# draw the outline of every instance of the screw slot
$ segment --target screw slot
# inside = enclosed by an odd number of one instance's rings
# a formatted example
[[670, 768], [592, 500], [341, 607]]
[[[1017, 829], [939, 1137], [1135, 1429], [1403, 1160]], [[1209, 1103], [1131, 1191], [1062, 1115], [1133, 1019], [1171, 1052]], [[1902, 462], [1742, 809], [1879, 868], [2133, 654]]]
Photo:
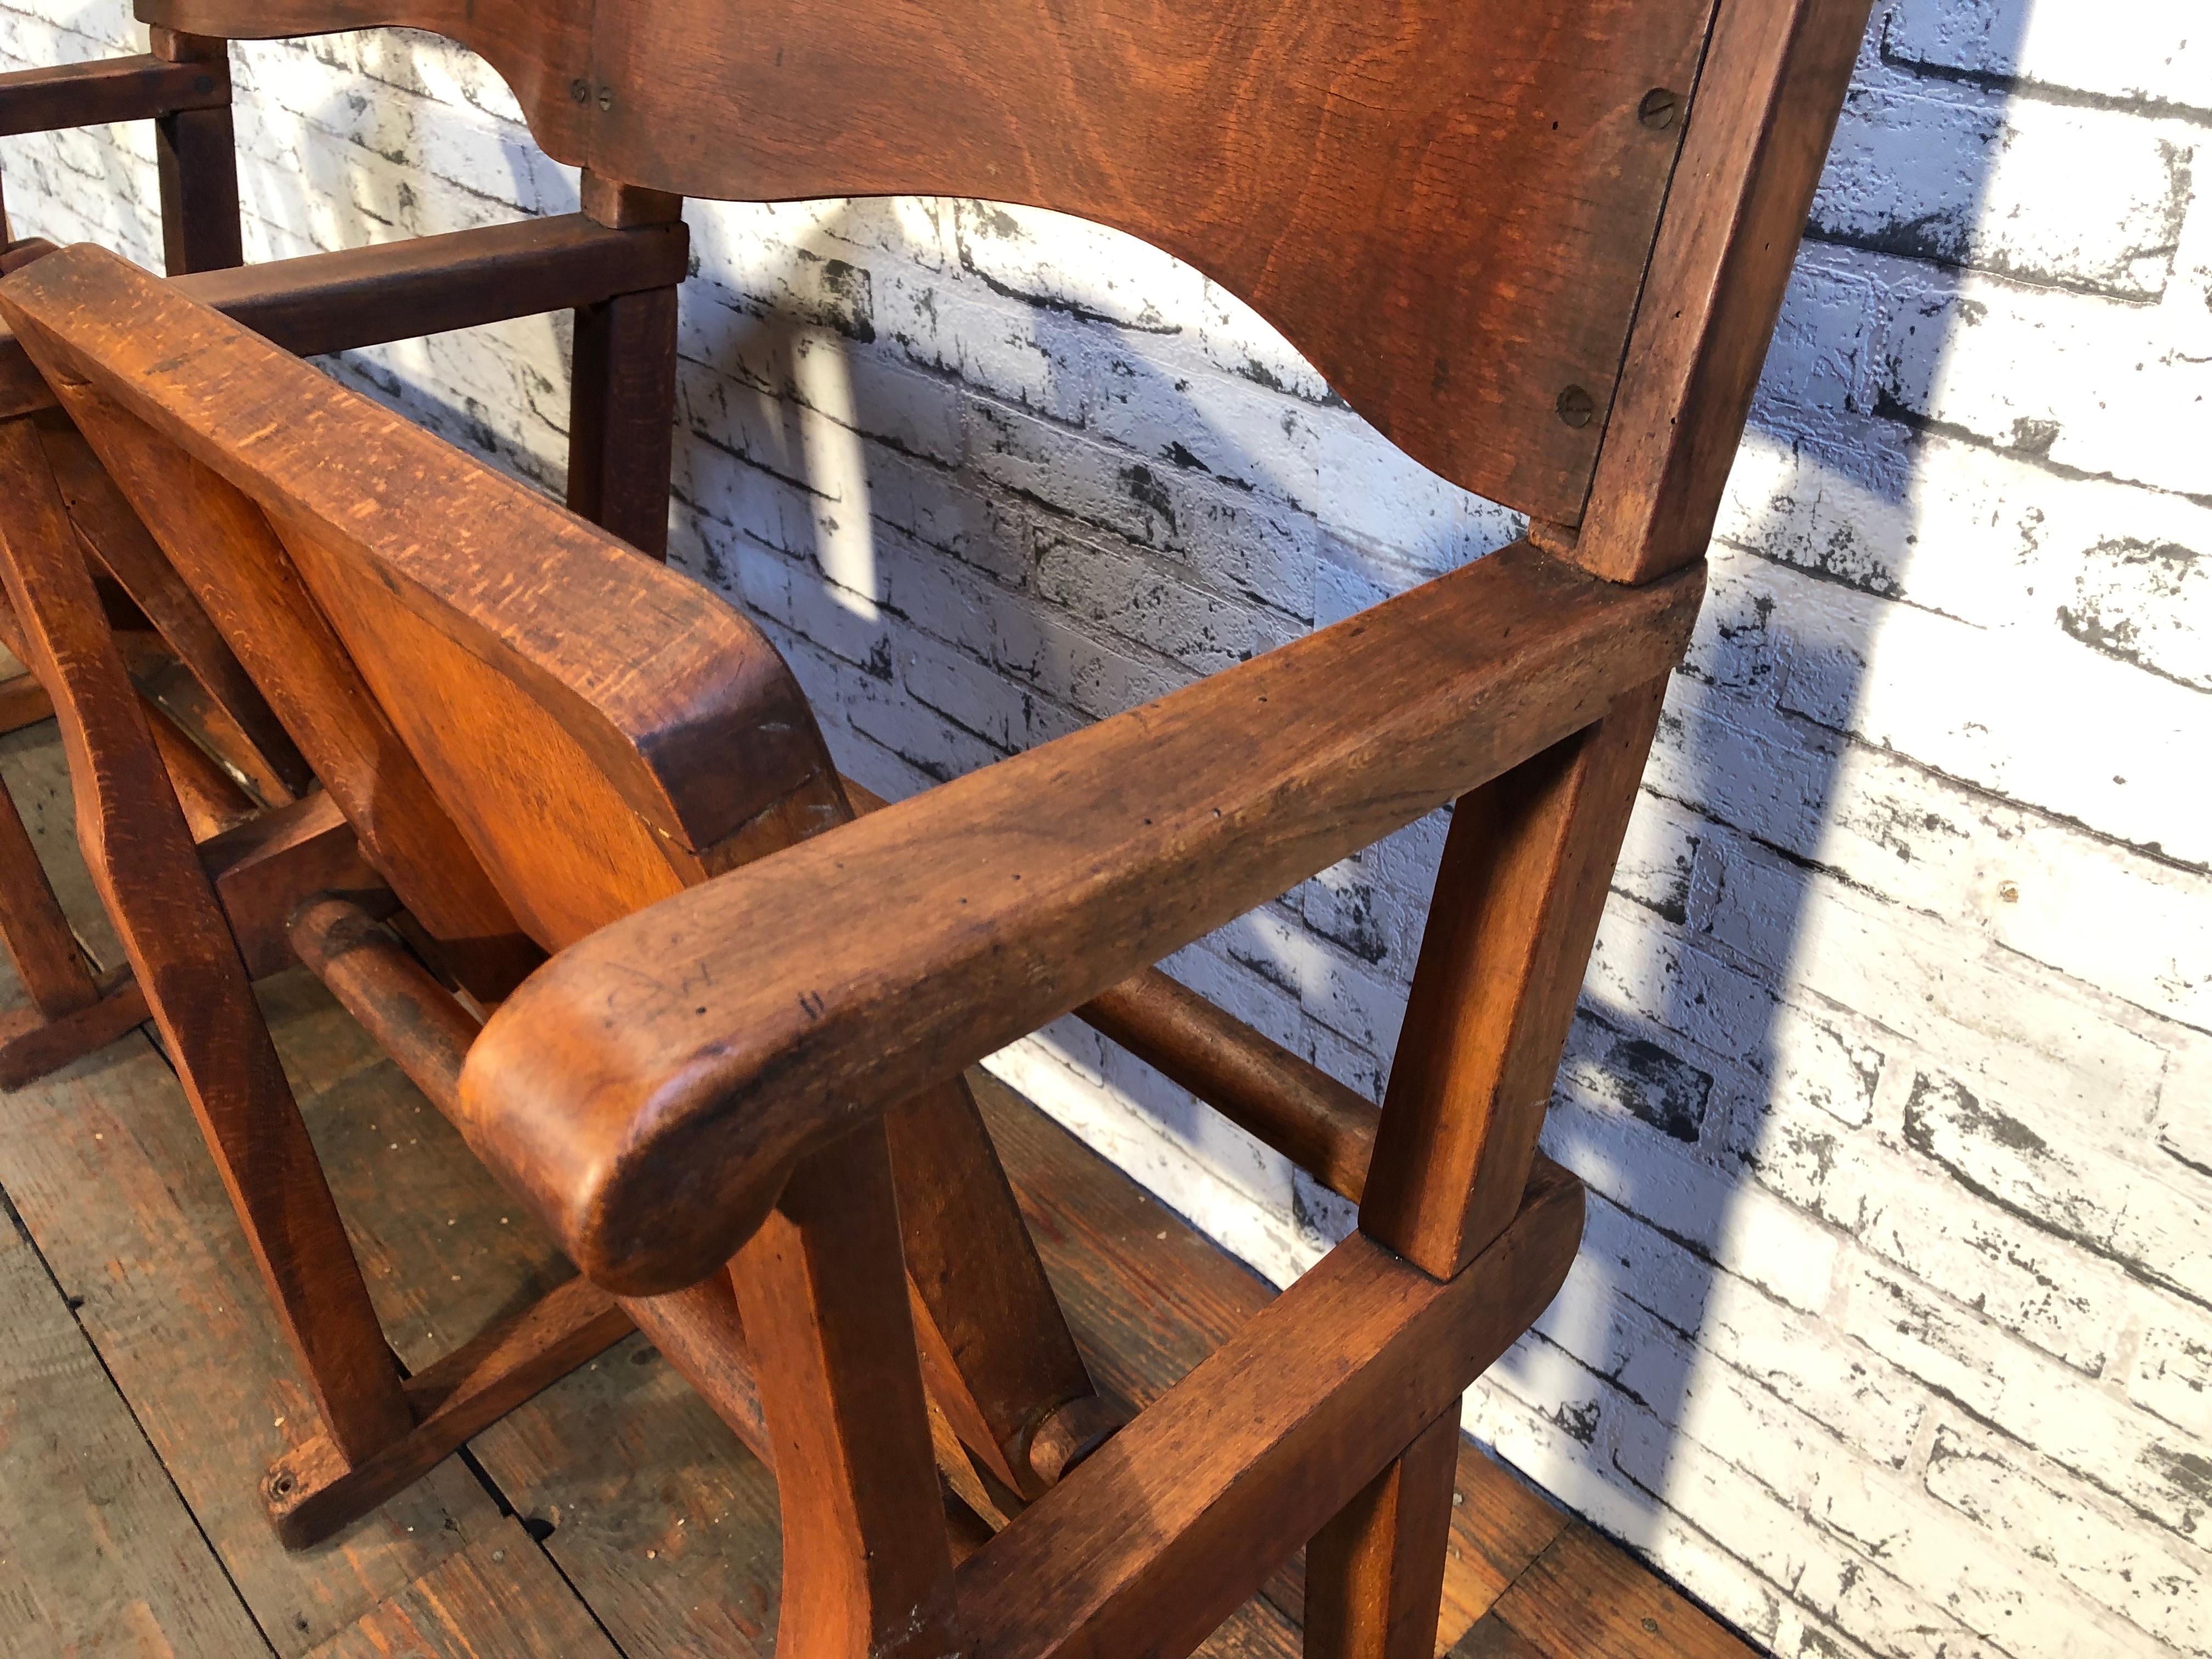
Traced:
[[573, 100], [580, 104], [586, 103], [590, 97], [590, 88], [586, 81], [579, 77], [572, 82], [570, 91]]
[[1577, 385], [1570, 385], [1559, 393], [1556, 404], [1558, 415], [1571, 428], [1580, 428], [1589, 426], [1595, 416], [1595, 401], [1589, 391]]
[[1680, 101], [1676, 94], [1664, 88], [1656, 88], [1646, 94], [1639, 105], [1638, 116], [1643, 125], [1656, 130], [1669, 128], [1675, 121]]

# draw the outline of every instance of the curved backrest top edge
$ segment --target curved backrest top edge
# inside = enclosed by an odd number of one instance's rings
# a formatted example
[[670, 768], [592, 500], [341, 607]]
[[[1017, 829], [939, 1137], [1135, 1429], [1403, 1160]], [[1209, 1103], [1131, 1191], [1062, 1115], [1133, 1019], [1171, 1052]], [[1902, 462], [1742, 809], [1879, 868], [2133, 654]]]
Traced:
[[1412, 457], [1455, 483], [1553, 524], [1580, 520], [1717, 0], [968, 0], [956, 7], [896, 0], [139, 0], [142, 19], [193, 33], [252, 39], [387, 25], [428, 28], [477, 51], [506, 78], [547, 152], [615, 180], [694, 197], [753, 201], [916, 195], [977, 198], [1061, 210], [1133, 234], [1192, 264], [1251, 306], [1310, 360], [1337, 394]]

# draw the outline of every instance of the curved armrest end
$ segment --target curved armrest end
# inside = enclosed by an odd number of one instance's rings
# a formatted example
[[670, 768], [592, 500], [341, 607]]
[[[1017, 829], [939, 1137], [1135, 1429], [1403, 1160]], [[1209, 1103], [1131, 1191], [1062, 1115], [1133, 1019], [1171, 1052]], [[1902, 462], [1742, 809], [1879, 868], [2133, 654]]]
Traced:
[[636, 917], [555, 957], [495, 1013], [467, 1054], [456, 1120], [473, 1151], [537, 1212], [582, 1272], [608, 1291], [631, 1297], [674, 1293], [717, 1273], [768, 1216], [800, 1153], [835, 1132], [841, 1114], [795, 1112], [787, 1098], [763, 1104], [760, 1060], [774, 1048], [738, 1047], [723, 1039], [732, 1028], [709, 999], [687, 1001], [680, 985], [662, 985], [636, 969], [637, 957], [606, 935], [635, 931]]

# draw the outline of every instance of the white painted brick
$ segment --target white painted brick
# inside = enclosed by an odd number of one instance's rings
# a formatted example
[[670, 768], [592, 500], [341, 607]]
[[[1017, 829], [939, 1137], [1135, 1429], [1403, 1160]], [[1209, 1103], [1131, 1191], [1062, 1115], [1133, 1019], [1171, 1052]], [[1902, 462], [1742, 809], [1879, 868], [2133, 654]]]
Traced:
[[1810, 1511], [1817, 1522], [1894, 1570], [1903, 1580], [2015, 1659], [2072, 1659], [2081, 1654], [2154, 1656], [2163, 1650], [2156, 1640], [2053, 1583], [2048, 1571], [2026, 1556], [2000, 1547], [1987, 1532], [1916, 1492], [1895, 1476], [1840, 1461], [1822, 1468]]
[[1847, 102], [1811, 219], [1822, 236], [1895, 254], [1971, 266], [2033, 282], [2137, 301], [2158, 299], [2165, 291], [2191, 190], [2187, 139], [2122, 113], [1992, 97], [1974, 88], [1924, 83], [1911, 88], [1859, 84]]
[[2200, 1444], [2212, 1445], [2212, 1310], [2139, 1290], [2135, 1294], [2142, 1332], [2125, 1387], [2130, 1400], [2195, 1437]]
[[2212, 1652], [2212, 1560], [2198, 1552], [2166, 1547], [2131, 1522], [2124, 1511], [2111, 1512], [2046, 1482], [2002, 1438], [1968, 1425], [1946, 1425], [1939, 1431], [1930, 1454], [1925, 1481], [1930, 1492], [2039, 1562], [2048, 1564], [2077, 1589], [2172, 1648], [2195, 1656]]
[[1814, 1312], [1826, 1306], [1838, 1248], [1835, 1237], [1797, 1210], [1751, 1183], [1729, 1179], [1639, 1123], [1569, 1097], [1556, 1096], [1543, 1139], [1546, 1152], [1578, 1174], [1597, 1192], [1794, 1306]]
[[2212, 1501], [2212, 1465], [2194, 1442], [2084, 1382], [2079, 1375], [1992, 1330], [1935, 1292], [1878, 1265], [1861, 1263], [1850, 1283], [1843, 1325], [1848, 1333], [2067, 1470], [2117, 1498], [2148, 1520], [2185, 1539], [2202, 1539]]
[[[2201, 349], [2212, 325], [2197, 307], [2155, 307], [2076, 295], [1970, 272], [1924, 276], [1896, 295], [1896, 313], [1884, 332], [1877, 397], [1884, 405], [1997, 449], [2082, 472], [2199, 496], [2205, 494], [2202, 453], [2191, 439], [2203, 420], [2212, 369]], [[2035, 373], [2017, 372], [2022, 359], [2033, 359]]]
[[1883, 45], [1886, 55], [1900, 64], [2044, 88], [2086, 93], [2121, 102], [2182, 106], [2212, 113], [2212, 48], [2191, 9], [2159, 0], [1905, 0], [1889, 14]]
[[2212, 1283], [2212, 1218], [2200, 1193], [2179, 1189], [2153, 1171], [2134, 1172], [2086, 1140], [2062, 1115], [2025, 1111], [1977, 1093], [1954, 1077], [1925, 1068], [1915, 1078], [1904, 1116], [1905, 1142], [1974, 1188], [2148, 1281], [2200, 1297]]

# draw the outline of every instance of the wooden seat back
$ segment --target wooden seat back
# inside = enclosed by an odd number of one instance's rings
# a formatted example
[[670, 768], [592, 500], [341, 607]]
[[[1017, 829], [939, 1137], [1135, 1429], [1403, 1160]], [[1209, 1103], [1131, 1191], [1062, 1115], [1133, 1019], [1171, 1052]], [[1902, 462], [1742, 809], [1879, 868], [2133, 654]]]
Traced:
[[238, 38], [392, 22], [435, 30], [477, 49], [507, 77], [544, 149], [604, 178], [685, 195], [759, 201], [912, 193], [989, 198], [1066, 211], [1132, 233], [1192, 263], [1250, 303], [1314, 362], [1337, 392], [1409, 453], [1455, 482], [1553, 524], [1581, 518], [1711, 24], [1716, 0], [981, 0], [927, 8], [886, 0], [141, 0], [141, 17], [179, 29]]
[[52, 256], [15, 278], [0, 300], [6, 318], [212, 612], [222, 619], [299, 743], [405, 902], [450, 939], [510, 915], [538, 947], [550, 951], [778, 842], [845, 816], [842, 799], [806, 703], [773, 649], [728, 604], [113, 256], [82, 246]]

